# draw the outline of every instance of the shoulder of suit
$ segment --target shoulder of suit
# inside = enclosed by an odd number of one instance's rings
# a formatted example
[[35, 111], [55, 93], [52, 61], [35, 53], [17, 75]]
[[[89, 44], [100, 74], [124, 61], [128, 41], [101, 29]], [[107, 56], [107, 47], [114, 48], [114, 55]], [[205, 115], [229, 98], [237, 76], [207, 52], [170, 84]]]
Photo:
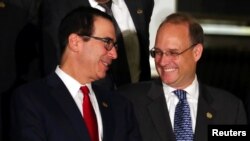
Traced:
[[239, 99], [236, 95], [232, 93], [227, 90], [220, 88], [212, 86], [202, 84], [198, 84], [200, 85], [200, 90], [201, 88], [200, 93], [210, 94], [208, 95], [210, 95], [216, 99], [232, 99], [239, 100]]

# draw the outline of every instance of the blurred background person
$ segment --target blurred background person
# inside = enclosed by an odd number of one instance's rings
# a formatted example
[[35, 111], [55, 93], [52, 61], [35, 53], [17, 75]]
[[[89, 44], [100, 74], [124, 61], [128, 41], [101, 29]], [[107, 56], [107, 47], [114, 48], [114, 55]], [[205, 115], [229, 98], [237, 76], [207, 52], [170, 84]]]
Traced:
[[0, 129], [3, 129], [0, 132], [0, 140], [8, 141], [7, 137], [9, 129], [9, 103], [11, 95], [10, 93], [15, 87], [30, 81], [41, 77], [41, 69], [40, 48], [39, 43], [41, 39], [41, 33], [38, 24], [38, 13], [40, 0], [0, 0], [0, 20], [1, 18], [0, 27], [0, 65], [1, 63], [0, 75]]

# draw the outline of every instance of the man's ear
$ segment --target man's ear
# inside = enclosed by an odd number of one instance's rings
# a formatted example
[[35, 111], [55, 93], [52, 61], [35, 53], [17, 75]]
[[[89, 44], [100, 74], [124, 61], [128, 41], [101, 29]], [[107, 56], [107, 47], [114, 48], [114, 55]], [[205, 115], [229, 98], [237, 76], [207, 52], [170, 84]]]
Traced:
[[79, 48], [79, 36], [77, 34], [73, 33], [69, 35], [68, 40], [68, 45], [69, 49], [75, 52], [78, 52]]
[[203, 50], [203, 45], [201, 43], [197, 44], [194, 48], [194, 55], [195, 61], [197, 61], [201, 58]]

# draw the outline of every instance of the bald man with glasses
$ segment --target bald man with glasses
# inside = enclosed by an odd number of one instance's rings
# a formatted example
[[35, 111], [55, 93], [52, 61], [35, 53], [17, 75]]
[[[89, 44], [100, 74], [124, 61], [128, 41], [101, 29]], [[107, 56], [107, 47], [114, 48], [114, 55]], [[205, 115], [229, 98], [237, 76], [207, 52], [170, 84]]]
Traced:
[[247, 123], [246, 114], [242, 101], [232, 94], [224, 90], [208, 86], [199, 82], [196, 72], [196, 66], [202, 55], [204, 43], [203, 30], [199, 23], [194, 18], [189, 15], [181, 13], [173, 13], [166, 17], [159, 27], [156, 36], [155, 46], [150, 50], [150, 54], [154, 59], [159, 78], [151, 81], [129, 85], [119, 88], [119, 92], [130, 100], [133, 104], [143, 141], [178, 141], [182, 140], [189, 141], [208, 141], [208, 125], [213, 125], [217, 124], [222, 125], [239, 125]]

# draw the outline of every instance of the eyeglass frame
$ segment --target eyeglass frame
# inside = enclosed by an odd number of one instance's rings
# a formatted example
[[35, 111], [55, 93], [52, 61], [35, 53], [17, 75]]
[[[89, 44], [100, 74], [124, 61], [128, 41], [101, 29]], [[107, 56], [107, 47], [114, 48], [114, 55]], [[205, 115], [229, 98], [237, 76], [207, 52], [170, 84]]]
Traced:
[[117, 42], [114, 42], [114, 40], [108, 37], [103, 37], [105, 38], [100, 37], [85, 35], [81, 36], [84, 37], [91, 38], [104, 42], [105, 44], [104, 48], [108, 51], [112, 50], [113, 46], [117, 51], [118, 49]]
[[[158, 56], [162, 57], [164, 55], [169, 56], [175, 58], [173, 57], [178, 57], [180, 55], [184, 53], [190, 49], [194, 47], [200, 43], [196, 43], [194, 44], [193, 44], [187, 48], [180, 52], [167, 51], [163, 51], [159, 49], [158, 48], [159, 51], [159, 53], [162, 53]], [[156, 54], [156, 50], [157, 48], [155, 47], [153, 48], [148, 52], [150, 52], [150, 56], [153, 58], [155, 58]]]

